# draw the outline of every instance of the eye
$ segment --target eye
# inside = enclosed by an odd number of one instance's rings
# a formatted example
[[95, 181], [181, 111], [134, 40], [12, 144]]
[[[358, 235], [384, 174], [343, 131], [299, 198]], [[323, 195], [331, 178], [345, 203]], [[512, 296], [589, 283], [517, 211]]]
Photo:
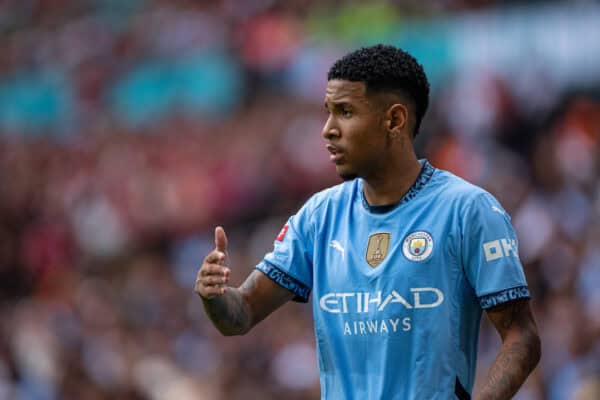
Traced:
[[346, 109], [342, 111], [342, 114], [344, 118], [350, 118], [354, 115], [353, 114], [352, 110]]

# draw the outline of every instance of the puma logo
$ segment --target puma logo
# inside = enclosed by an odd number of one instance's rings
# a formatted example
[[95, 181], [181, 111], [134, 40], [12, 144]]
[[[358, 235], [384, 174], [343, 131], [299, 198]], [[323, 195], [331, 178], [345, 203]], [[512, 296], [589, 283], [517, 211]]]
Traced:
[[344, 248], [339, 241], [335, 240], [332, 240], [330, 243], [330, 247], [332, 247], [340, 252], [343, 260], [345, 257], [345, 250]]

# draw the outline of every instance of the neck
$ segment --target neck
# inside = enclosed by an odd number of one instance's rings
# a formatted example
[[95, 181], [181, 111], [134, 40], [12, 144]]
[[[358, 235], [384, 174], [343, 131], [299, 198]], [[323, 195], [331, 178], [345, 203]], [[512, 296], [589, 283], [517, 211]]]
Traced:
[[397, 162], [388, 164], [388, 168], [376, 176], [362, 179], [364, 183], [363, 188], [365, 197], [369, 205], [375, 206], [395, 204], [400, 201], [416, 180], [421, 170], [421, 165], [413, 151], [405, 157], [399, 157]]

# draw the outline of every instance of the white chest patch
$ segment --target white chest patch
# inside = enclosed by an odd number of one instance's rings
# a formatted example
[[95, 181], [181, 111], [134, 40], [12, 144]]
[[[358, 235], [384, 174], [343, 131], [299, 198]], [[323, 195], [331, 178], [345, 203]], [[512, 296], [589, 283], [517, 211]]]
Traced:
[[402, 247], [404, 256], [408, 259], [412, 261], [418, 262], [426, 260], [432, 253], [434, 243], [430, 234], [424, 231], [415, 231], [404, 238]]

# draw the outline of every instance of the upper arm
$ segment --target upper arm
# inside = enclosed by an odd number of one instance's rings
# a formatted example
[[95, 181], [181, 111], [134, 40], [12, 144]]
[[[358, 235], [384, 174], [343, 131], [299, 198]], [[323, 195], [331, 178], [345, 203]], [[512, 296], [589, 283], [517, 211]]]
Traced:
[[500, 335], [503, 342], [510, 340], [523, 338], [532, 339], [539, 342], [537, 329], [528, 299], [519, 299], [504, 303], [486, 310], [488, 317], [493, 324]]
[[461, 250], [461, 260], [467, 280], [474, 290], [482, 308], [487, 309], [510, 300], [530, 297], [525, 276], [518, 254], [517, 238], [509, 217], [495, 198], [487, 193], [480, 193], [469, 202], [461, 217], [461, 235], [462, 239]]
[[266, 254], [264, 258], [239, 289], [251, 314], [252, 327], [289, 300], [307, 302], [312, 288], [314, 229], [314, 221], [312, 217], [315, 211], [314, 196], [294, 216], [290, 217], [274, 241], [274, 246], [272, 251]]
[[504, 368], [508, 365], [511, 368], [518, 368], [511, 360], [520, 360], [520, 369], [528, 374], [535, 368], [541, 357], [541, 342], [538, 334], [536, 325], [532, 314], [528, 299], [517, 299], [491, 308], [486, 311], [489, 318], [502, 338], [502, 347], [498, 356], [497, 360], [503, 360], [502, 364]]
[[295, 294], [276, 283], [259, 270], [254, 270], [248, 277], [244, 283], [238, 288], [243, 297], [249, 309], [251, 316], [251, 325], [253, 326], [288, 301], [294, 298]]

